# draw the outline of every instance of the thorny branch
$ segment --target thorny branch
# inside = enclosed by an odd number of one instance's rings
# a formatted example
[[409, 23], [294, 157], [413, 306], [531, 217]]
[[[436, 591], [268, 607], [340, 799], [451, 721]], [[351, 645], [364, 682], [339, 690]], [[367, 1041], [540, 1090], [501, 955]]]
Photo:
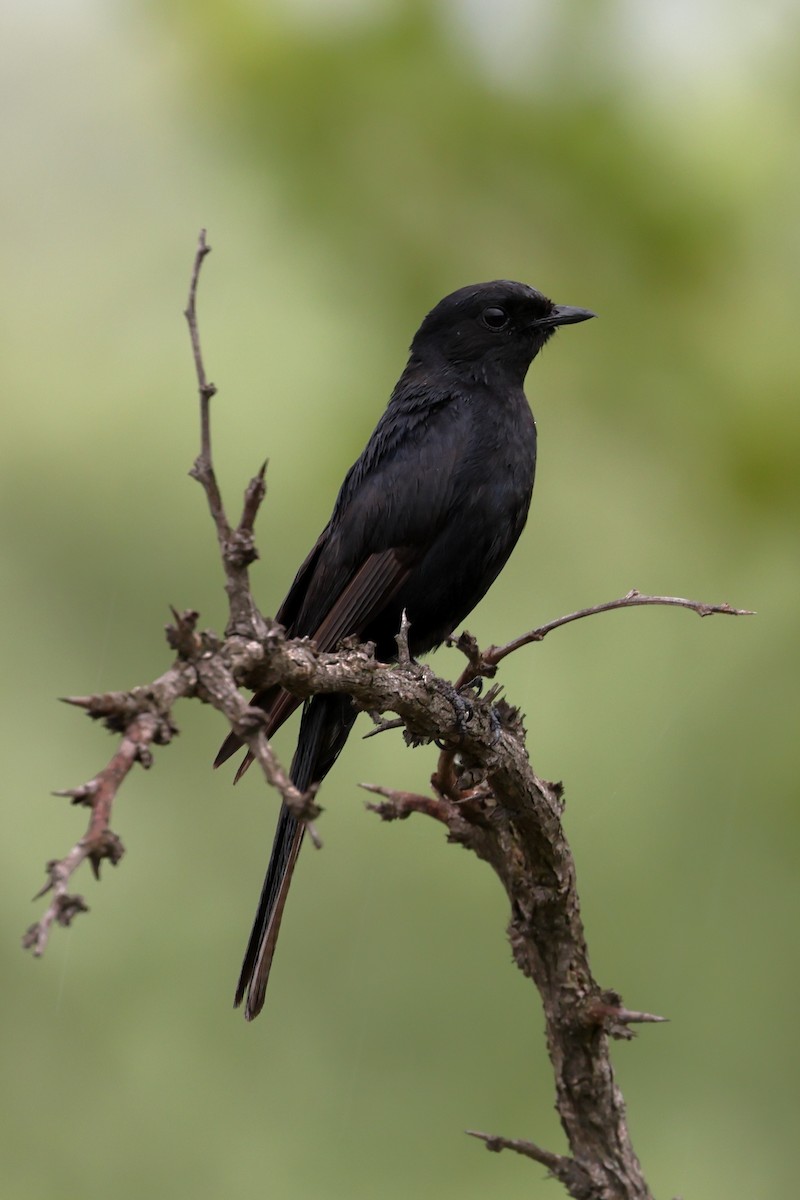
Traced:
[[207, 380], [200, 340], [196, 302], [201, 267], [211, 248], [206, 241], [206, 230], [201, 229], [191, 276], [188, 301], [184, 314], [189, 328], [200, 402], [201, 448], [189, 474], [200, 482], [206, 493], [210, 512], [214, 521], [226, 579], [225, 587], [229, 600], [229, 618], [226, 633], [240, 633], [260, 638], [266, 631], [265, 624], [250, 590], [248, 568], [259, 557], [254, 540], [254, 523], [266, 490], [265, 477], [267, 462], [263, 463], [246, 487], [242, 514], [238, 526], [233, 529], [228, 521], [213, 466], [210, 426], [210, 404], [217, 391], [216, 386]]
[[510, 654], [530, 644], [541, 642], [547, 634], [556, 629], [583, 618], [625, 608], [657, 605], [686, 608], [702, 617], [718, 614], [738, 616], [755, 615], [753, 610], [734, 608], [727, 603], [713, 605], [680, 597], [648, 595], [632, 588], [622, 597], [593, 606], [589, 606], [558, 618], [525, 633], [501, 646], [492, 645], [485, 651], [480, 651], [474, 639], [466, 632], [451, 640], [451, 644], [462, 650], [469, 659], [469, 664], [459, 681], [459, 685], [463, 686], [481, 675], [491, 677], [495, 674], [497, 665]]
[[662, 1021], [662, 1017], [626, 1008], [617, 992], [601, 989], [590, 972], [571, 853], [562, 828], [562, 787], [536, 777], [527, 755], [520, 714], [491, 689], [481, 698], [470, 687], [483, 676], [493, 676], [503, 658], [573, 620], [620, 608], [654, 605], [681, 606], [700, 614], [746, 615], [747, 610], [631, 591], [619, 599], [571, 613], [484, 652], [466, 632], [455, 641], [469, 661], [455, 687], [409, 657], [406, 620], [398, 636], [398, 664], [378, 663], [370, 647], [348, 644], [335, 654], [319, 653], [308, 639], [288, 639], [279, 625], [263, 618], [250, 592], [248, 568], [255, 558], [254, 522], [265, 491], [265, 463], [247, 486], [239, 525], [230, 526], [213, 468], [209, 408], [216, 389], [206, 377], [195, 305], [201, 267], [210, 249], [201, 230], [193, 266], [186, 311], [200, 398], [201, 450], [190, 473], [203, 485], [216, 530], [230, 603], [225, 639], [197, 628], [197, 612], [175, 613], [166, 633], [176, 660], [159, 679], [129, 691], [68, 698], [121, 739], [109, 763], [87, 784], [58, 793], [90, 808], [89, 829], [64, 857], [47, 863], [47, 881], [38, 896], [51, 895], [47, 910], [23, 938], [24, 946], [41, 956], [53, 924], [67, 925], [88, 907], [81, 896], [68, 894], [67, 885], [81, 863], [88, 860], [97, 879], [103, 858], [117, 865], [124, 850], [110, 826], [112, 804], [133, 765], [151, 766], [150, 745], [168, 745], [175, 731], [171, 713], [178, 699], [196, 698], [221, 711], [258, 760], [266, 781], [307, 822], [318, 814], [313, 795], [298, 793], [263, 732], [263, 713], [249, 706], [239, 691], [279, 684], [301, 698], [325, 692], [346, 693], [379, 724], [379, 730], [402, 725], [409, 743], [437, 743], [441, 752], [430, 795], [418, 795], [375, 785], [363, 785], [383, 799], [368, 806], [387, 822], [422, 813], [447, 827], [449, 840], [469, 848], [494, 870], [508, 894], [511, 916], [508, 933], [516, 964], [538, 987], [544, 1009], [559, 1112], [570, 1154], [557, 1155], [529, 1141], [469, 1131], [492, 1151], [513, 1150], [546, 1167], [575, 1200], [650, 1200], [650, 1193], [629, 1139], [623, 1099], [614, 1079], [608, 1039], [632, 1037], [631, 1024]]

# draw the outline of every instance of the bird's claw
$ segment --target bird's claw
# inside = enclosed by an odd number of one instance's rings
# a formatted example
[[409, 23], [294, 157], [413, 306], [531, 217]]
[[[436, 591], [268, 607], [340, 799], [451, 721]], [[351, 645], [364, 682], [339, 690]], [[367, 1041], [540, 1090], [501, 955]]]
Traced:
[[502, 721], [495, 705], [491, 705], [489, 709], [489, 720], [492, 734], [491, 743], [492, 746], [496, 745], [501, 735], [503, 727]]
[[468, 692], [472, 692], [476, 698], [481, 696], [483, 691], [484, 681], [482, 675], [476, 675], [462, 683], [458, 690], [461, 693]]
[[455, 715], [457, 728], [459, 735], [463, 735], [467, 732], [467, 727], [474, 715], [474, 702], [469, 698], [463, 695], [460, 691], [453, 687], [449, 691], [449, 699], [453, 707]]

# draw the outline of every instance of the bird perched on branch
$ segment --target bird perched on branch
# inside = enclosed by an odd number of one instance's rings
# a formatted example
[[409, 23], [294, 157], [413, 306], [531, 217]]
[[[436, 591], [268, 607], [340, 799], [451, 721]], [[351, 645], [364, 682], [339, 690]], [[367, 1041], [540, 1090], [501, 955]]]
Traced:
[[[527, 285], [502, 280], [464, 287], [441, 300], [424, 319], [412, 342], [409, 360], [366, 447], [345, 478], [328, 523], [300, 569], [276, 616], [291, 637], [311, 636], [320, 651], [332, 651], [343, 638], [352, 637], [375, 643], [378, 660], [389, 661], [397, 657], [396, 639], [404, 609], [409, 622], [408, 647], [418, 657], [444, 641], [484, 595], [508, 559], [527, 519], [536, 463], [536, 427], [522, 387], [530, 364], [559, 326], [585, 321], [595, 315], [586, 309], [557, 305]], [[306, 826], [283, 805], [235, 997], [238, 1006], [246, 994], [245, 1017], [252, 1020], [261, 1010], [287, 895]], [[340, 754], [357, 714], [348, 696], [325, 693], [305, 703], [290, 775], [302, 793], [324, 778]], [[270, 737], [302, 702], [278, 686], [259, 691], [251, 702], [266, 713], [265, 733]], [[214, 764], [219, 767], [244, 743], [234, 732], [224, 741]], [[237, 781], [253, 759], [248, 751], [237, 772]]]

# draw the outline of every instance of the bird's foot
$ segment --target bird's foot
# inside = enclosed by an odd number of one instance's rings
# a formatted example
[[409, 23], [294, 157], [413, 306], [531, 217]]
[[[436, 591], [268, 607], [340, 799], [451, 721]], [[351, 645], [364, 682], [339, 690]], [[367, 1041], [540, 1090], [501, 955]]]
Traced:
[[463, 694], [461, 690], [448, 685], [447, 696], [454, 710], [456, 722], [456, 726], [459, 736], [463, 736], [467, 731], [467, 727], [473, 719], [475, 711], [475, 704], [474, 700]]

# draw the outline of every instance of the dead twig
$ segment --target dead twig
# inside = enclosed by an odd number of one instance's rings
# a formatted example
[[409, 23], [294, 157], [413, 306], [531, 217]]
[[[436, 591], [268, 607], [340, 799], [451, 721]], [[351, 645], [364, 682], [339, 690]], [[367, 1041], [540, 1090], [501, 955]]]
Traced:
[[109, 826], [113, 803], [120, 787], [133, 765], [138, 762], [147, 768], [150, 764], [149, 746], [159, 732], [162, 722], [152, 713], [142, 713], [130, 723], [108, 765], [86, 785], [54, 794], [72, 798], [73, 803], [87, 805], [92, 809], [87, 831], [66, 856], [59, 860], [51, 860], [47, 865], [48, 881], [33, 899], [52, 893], [51, 901], [39, 921], [29, 927], [22, 939], [23, 948], [30, 949], [37, 958], [44, 953], [53, 923], [68, 926], [78, 913], [89, 911], [81, 896], [68, 894], [67, 888], [70, 878], [83, 862], [88, 860], [96, 879], [100, 879], [100, 864], [104, 859], [116, 866], [124, 854], [123, 843]]

